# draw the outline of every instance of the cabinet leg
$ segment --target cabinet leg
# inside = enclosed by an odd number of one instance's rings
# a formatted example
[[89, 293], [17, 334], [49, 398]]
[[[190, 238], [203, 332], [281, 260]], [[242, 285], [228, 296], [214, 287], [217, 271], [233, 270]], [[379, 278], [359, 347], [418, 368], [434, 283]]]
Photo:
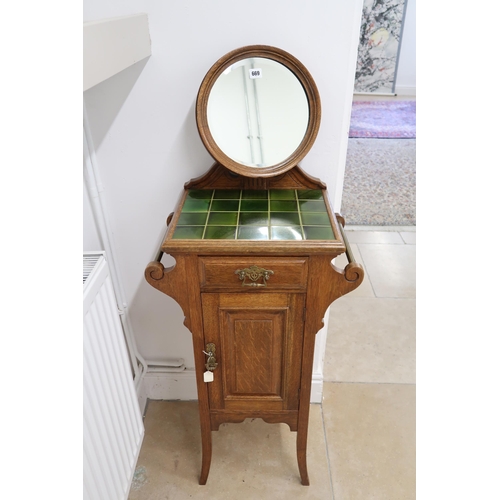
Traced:
[[300, 476], [302, 485], [309, 486], [309, 480], [307, 468], [306, 454], [307, 450], [307, 428], [304, 430], [299, 427], [297, 434], [297, 439], [296, 443], [297, 447], [297, 458]]
[[205, 485], [207, 481], [208, 476], [210, 469], [212, 453], [212, 448], [211, 429], [209, 428], [207, 429], [202, 429], [202, 465], [200, 477], [199, 482], [200, 485]]

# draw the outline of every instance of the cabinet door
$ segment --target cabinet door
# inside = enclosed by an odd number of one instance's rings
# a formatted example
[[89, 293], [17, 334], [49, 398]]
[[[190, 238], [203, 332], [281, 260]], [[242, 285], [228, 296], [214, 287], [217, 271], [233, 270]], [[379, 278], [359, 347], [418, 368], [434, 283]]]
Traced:
[[214, 372], [214, 381], [208, 384], [210, 404], [211, 409], [246, 411], [265, 411], [294, 410], [298, 409], [305, 303], [304, 294], [280, 293], [234, 293], [225, 294], [207, 293], [202, 295], [205, 343], [214, 343], [216, 347], [216, 360], [218, 365]]

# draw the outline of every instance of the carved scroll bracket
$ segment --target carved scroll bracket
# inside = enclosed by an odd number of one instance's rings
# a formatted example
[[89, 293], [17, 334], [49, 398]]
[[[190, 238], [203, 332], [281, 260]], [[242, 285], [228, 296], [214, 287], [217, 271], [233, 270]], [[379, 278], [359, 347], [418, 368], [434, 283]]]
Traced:
[[343, 269], [344, 279], [348, 282], [355, 284], [354, 289], [358, 287], [362, 282], [364, 278], [364, 269], [361, 265], [356, 262], [351, 262]]
[[[315, 334], [324, 326], [323, 319], [327, 309], [335, 300], [357, 288], [363, 280], [364, 276], [364, 270], [360, 263], [354, 262], [349, 263], [343, 270], [332, 264], [330, 256], [317, 256], [309, 265], [317, 268], [316, 276], [320, 276], [319, 282], [316, 282], [309, 287], [308, 302], [306, 308], [310, 321], [311, 329]], [[312, 275], [315, 271], [310, 271]]]
[[182, 256], [177, 256], [175, 265], [167, 268], [166, 269], [160, 261], [153, 261], [148, 264], [145, 271], [145, 278], [150, 285], [174, 299], [180, 305], [185, 317], [184, 324], [191, 332], [189, 313], [188, 295], [185, 291], [185, 283], [184, 260]]

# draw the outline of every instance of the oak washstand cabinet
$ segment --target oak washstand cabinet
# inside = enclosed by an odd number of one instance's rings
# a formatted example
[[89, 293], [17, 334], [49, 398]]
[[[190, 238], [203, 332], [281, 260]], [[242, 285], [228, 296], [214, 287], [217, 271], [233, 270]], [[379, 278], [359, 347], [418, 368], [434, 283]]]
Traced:
[[[298, 164], [310, 149], [317, 135], [321, 115], [318, 91], [310, 73], [296, 58], [280, 49], [267, 46], [249, 46], [231, 52], [215, 63], [202, 82], [197, 98], [196, 119], [201, 139], [216, 162], [204, 176], [187, 182], [177, 207], [167, 220], [168, 229], [156, 259], [147, 266], [145, 277], [151, 285], [177, 301], [184, 313], [186, 327], [192, 332], [202, 438], [202, 463], [200, 484], [206, 484], [211, 462], [211, 432], [226, 422], [241, 422], [247, 418], [260, 418], [269, 423], [286, 423], [297, 435], [297, 461], [302, 484], [309, 485], [306, 461], [307, 436], [315, 335], [322, 328], [325, 311], [334, 300], [358, 287], [364, 276], [362, 267], [354, 261], [343, 231], [344, 220], [331, 209], [325, 184], [302, 171]], [[332, 259], [345, 252], [350, 263], [342, 270], [332, 265]], [[165, 269], [160, 261], [164, 252], [175, 258], [175, 266]]]

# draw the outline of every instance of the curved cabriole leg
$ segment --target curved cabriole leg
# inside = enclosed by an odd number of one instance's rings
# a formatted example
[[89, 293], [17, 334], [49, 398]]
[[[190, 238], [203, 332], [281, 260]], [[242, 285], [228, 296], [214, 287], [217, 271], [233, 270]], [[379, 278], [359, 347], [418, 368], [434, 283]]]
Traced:
[[207, 481], [208, 475], [210, 470], [212, 453], [212, 447], [211, 430], [209, 425], [207, 429], [204, 429], [202, 423], [201, 435], [202, 433], [202, 465], [200, 477], [199, 482], [200, 485], [205, 485]]
[[158, 260], [149, 263], [145, 272], [146, 279], [150, 285], [174, 299], [181, 307], [185, 315], [184, 325], [193, 333], [193, 344], [195, 355], [195, 363], [197, 375], [197, 384], [202, 444], [202, 464], [199, 485], [206, 485], [210, 468], [212, 451], [211, 429], [207, 388], [203, 380], [204, 350], [202, 318], [197, 308], [196, 300], [199, 295], [199, 291], [196, 272], [191, 271], [196, 269], [197, 262], [195, 257], [190, 258], [183, 255], [173, 255], [177, 264], [166, 269], [160, 261], [161, 257], [161, 252]]
[[[364, 271], [361, 265], [353, 261], [342, 270], [331, 264], [331, 256], [318, 255], [310, 259], [310, 276], [317, 277], [314, 283], [310, 282], [308, 286], [309, 291], [306, 306], [306, 317], [304, 335], [301, 382], [297, 434], [297, 459], [302, 485], [306, 486], [310, 484], [308, 475], [306, 459], [307, 455], [307, 439], [314, 351], [316, 333], [324, 326], [323, 319], [327, 309], [333, 301], [358, 287], [364, 278]], [[348, 260], [352, 260], [350, 255]]]
[[307, 466], [307, 427], [301, 426], [299, 425], [297, 432], [297, 438], [296, 442], [297, 452], [297, 458], [300, 476], [302, 485], [307, 486], [310, 484], [308, 475]]

